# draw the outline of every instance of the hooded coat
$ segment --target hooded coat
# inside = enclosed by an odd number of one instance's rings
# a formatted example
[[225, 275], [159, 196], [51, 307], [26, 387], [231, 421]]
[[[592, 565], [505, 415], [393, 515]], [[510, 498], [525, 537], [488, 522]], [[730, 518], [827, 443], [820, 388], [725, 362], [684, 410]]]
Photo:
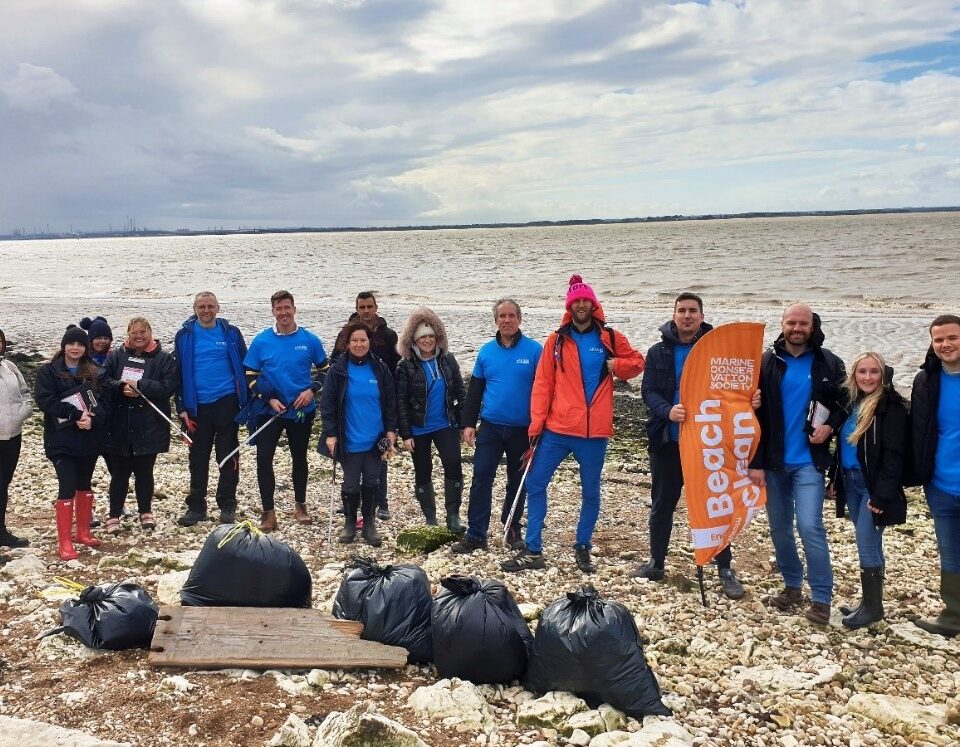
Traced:
[[10, 440], [21, 434], [23, 422], [32, 415], [32, 400], [29, 389], [22, 374], [14, 363], [5, 359], [6, 341], [3, 331], [0, 329], [0, 440]]
[[[759, 387], [762, 393], [762, 403], [756, 414], [761, 426], [761, 435], [758, 449], [749, 468], [781, 470], [784, 466], [785, 430], [781, 387], [781, 383], [786, 367], [785, 337], [781, 333], [770, 348], [762, 355]], [[812, 331], [809, 343], [814, 356], [811, 370], [812, 384], [811, 401], [815, 400], [830, 410], [830, 414], [826, 422], [837, 433], [845, 420], [849, 401], [845, 385], [846, 375], [843, 360], [822, 346], [825, 340], [819, 315], [814, 313]], [[822, 443], [809, 445], [812, 462], [821, 473], [828, 470], [832, 462], [829, 439]]]
[[913, 465], [916, 471], [916, 484], [927, 484], [933, 479], [938, 441], [937, 418], [940, 396], [940, 375], [943, 365], [931, 346], [928, 350], [923, 363], [914, 379], [911, 395], [912, 447]]
[[[531, 401], [531, 423], [527, 433], [532, 437], [539, 436], [545, 428], [558, 434], [590, 438], [607, 438], [613, 435], [613, 377], [605, 365], [598, 386], [591, 402], [587, 403], [581, 370], [577, 345], [571, 336], [572, 314], [566, 310], [559, 329], [549, 335], [545, 343], [534, 380]], [[597, 304], [593, 312], [593, 320], [600, 329], [600, 339], [607, 352], [607, 360], [613, 360], [613, 374], [625, 381], [643, 372], [645, 363], [643, 355], [632, 347], [624, 334], [606, 326], [602, 306]]]
[[429, 324], [435, 332], [437, 345], [436, 358], [446, 386], [446, 413], [449, 420], [459, 427], [461, 410], [465, 397], [465, 388], [460, 369], [455, 357], [448, 350], [449, 342], [444, 324], [434, 312], [426, 307], [419, 307], [410, 314], [398, 336], [397, 351], [401, 357], [395, 373], [398, 425], [399, 437], [404, 440], [412, 438], [412, 426], [424, 426], [428, 391], [426, 377], [419, 363], [420, 359], [414, 351], [414, 333], [421, 323]]
[[53, 461], [58, 457], [77, 457], [99, 455], [104, 451], [111, 408], [103, 369], [98, 369], [97, 382], [90, 388], [96, 400], [93, 410], [92, 428], [88, 430], [79, 429], [74, 424], [82, 414], [75, 406], [63, 401], [63, 397], [87, 386], [67, 368], [63, 358], [59, 357], [44, 365], [38, 370], [35, 388], [35, 397], [38, 407], [44, 414], [44, 454]]

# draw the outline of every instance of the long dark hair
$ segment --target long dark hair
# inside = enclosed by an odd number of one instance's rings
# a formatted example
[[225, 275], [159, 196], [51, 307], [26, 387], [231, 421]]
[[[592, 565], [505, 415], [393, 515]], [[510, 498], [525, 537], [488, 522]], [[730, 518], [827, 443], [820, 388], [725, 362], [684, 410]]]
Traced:
[[[96, 391], [98, 387], [99, 368], [89, 355], [89, 346], [86, 346], [83, 354], [78, 363], [76, 377], [82, 382], [91, 386]], [[65, 360], [65, 351], [61, 348], [52, 358], [50, 364], [54, 364], [59, 360]], [[73, 376], [68, 369], [58, 374], [61, 378], [70, 378]]]

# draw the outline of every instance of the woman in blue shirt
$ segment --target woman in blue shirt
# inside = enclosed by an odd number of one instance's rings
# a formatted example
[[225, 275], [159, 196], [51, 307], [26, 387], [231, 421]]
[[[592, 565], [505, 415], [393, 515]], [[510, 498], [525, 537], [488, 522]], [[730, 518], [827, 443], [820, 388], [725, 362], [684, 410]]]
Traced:
[[851, 404], [850, 414], [838, 433], [838, 440], [828, 493], [836, 499], [838, 517], [842, 517], [846, 506], [854, 525], [861, 570], [862, 602], [857, 608], [840, 607], [845, 615], [842, 621], [847, 628], [860, 628], [884, 618], [882, 601], [885, 564], [882, 542], [883, 527], [906, 522], [906, 499], [902, 486], [909, 437], [908, 414], [902, 397], [892, 386], [892, 371], [879, 353], [867, 352], [858, 356], [851, 365], [847, 383]]
[[347, 324], [338, 337], [338, 344], [346, 348], [330, 368], [322, 392], [320, 406], [322, 429], [318, 450], [339, 461], [343, 467], [341, 492], [346, 522], [338, 540], [342, 543], [352, 543], [356, 534], [358, 507], [363, 519], [362, 538], [374, 548], [382, 544], [376, 528], [375, 511], [382, 460], [393, 455], [396, 438], [396, 411], [393, 378], [385, 363], [370, 352], [370, 330], [363, 322], [355, 321]]

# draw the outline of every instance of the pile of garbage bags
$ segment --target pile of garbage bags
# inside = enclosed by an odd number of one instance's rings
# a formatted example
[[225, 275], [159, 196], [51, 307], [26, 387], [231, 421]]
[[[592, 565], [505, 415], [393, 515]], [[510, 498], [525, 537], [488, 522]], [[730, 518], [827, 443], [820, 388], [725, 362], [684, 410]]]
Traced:
[[90, 585], [80, 593], [78, 600], [68, 600], [60, 606], [61, 626], [47, 633], [47, 635], [63, 632], [77, 639], [89, 647], [110, 650], [120, 650], [149, 647], [158, 617], [158, 609], [145, 588], [133, 583]]

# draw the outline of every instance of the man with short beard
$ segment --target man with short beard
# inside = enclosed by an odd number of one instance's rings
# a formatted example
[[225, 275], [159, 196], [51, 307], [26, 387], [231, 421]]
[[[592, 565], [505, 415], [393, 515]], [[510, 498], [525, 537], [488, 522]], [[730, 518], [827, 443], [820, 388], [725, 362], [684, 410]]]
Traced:
[[751, 479], [759, 486], [766, 485], [768, 519], [778, 567], [786, 587], [768, 601], [782, 612], [802, 604], [803, 565], [799, 557], [794, 529], [794, 516], [805, 551], [812, 600], [804, 615], [811, 621], [822, 626], [829, 623], [833, 584], [831, 564], [823, 515], [825, 492], [824, 476], [832, 461], [829, 446], [829, 438], [845, 422], [848, 399], [844, 385], [846, 376], [842, 360], [825, 348], [820, 318], [807, 305], [798, 303], [787, 307], [782, 316], [782, 333], [761, 359], [760, 384], [762, 404], [756, 413], [761, 427], [760, 441], [749, 471]]

